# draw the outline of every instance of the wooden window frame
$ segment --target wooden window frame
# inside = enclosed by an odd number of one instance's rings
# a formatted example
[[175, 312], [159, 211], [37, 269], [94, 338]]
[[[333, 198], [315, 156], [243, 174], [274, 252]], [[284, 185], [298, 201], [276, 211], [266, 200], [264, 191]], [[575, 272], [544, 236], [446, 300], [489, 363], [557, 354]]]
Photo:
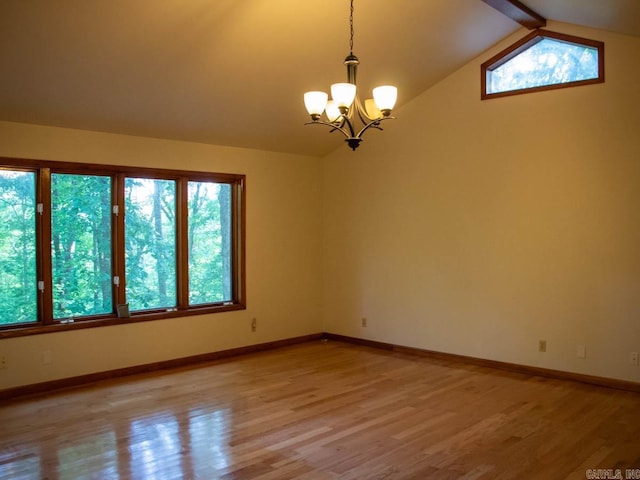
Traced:
[[[246, 179], [246, 175], [137, 167], [10, 158], [0, 157], [0, 167], [35, 172], [36, 176], [36, 202], [45, 205], [42, 215], [38, 214], [36, 220], [36, 258], [37, 280], [44, 280], [45, 290], [38, 293], [38, 322], [6, 325], [0, 325], [0, 338], [6, 338], [162, 319], [223, 312], [246, 309], [245, 235], [246, 229]], [[124, 178], [129, 177], [176, 180], [176, 264], [177, 304], [175, 310], [160, 309], [131, 312], [130, 317], [119, 318], [116, 312], [117, 305], [124, 303], [126, 286], [124, 281], [113, 287], [113, 312], [109, 314], [89, 316], [67, 320], [53, 320], [52, 297], [52, 273], [51, 256], [42, 253], [51, 240], [51, 173], [65, 173], [89, 175], [104, 175], [112, 177], [112, 205], [119, 205], [122, 213], [124, 202]], [[189, 181], [225, 183], [231, 185], [231, 247], [232, 301], [189, 306], [188, 247], [187, 243], [188, 227], [188, 197], [187, 186]], [[112, 275], [124, 279], [125, 269], [124, 260], [125, 214], [112, 215]]]
[[[483, 100], [550, 90], [602, 83], [605, 81], [604, 62], [604, 42], [584, 38], [537, 28], [524, 37], [481, 64], [481, 99]], [[487, 93], [487, 73], [499, 67], [539, 42], [546, 38], [549, 38], [563, 42], [596, 48], [598, 52], [598, 78], [533, 87], [493, 93]]]

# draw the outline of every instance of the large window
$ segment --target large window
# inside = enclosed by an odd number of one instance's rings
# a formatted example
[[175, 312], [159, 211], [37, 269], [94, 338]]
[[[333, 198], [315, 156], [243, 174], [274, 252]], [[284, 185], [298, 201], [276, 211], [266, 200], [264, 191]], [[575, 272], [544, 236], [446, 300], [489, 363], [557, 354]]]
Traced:
[[3, 310], [0, 316], [1, 336], [27, 334], [79, 326], [100, 325], [229, 310], [244, 308], [244, 176], [238, 175], [7, 159], [0, 159], [0, 302]]
[[604, 82], [604, 44], [601, 42], [543, 30], [536, 30], [481, 65], [483, 99], [544, 90]]

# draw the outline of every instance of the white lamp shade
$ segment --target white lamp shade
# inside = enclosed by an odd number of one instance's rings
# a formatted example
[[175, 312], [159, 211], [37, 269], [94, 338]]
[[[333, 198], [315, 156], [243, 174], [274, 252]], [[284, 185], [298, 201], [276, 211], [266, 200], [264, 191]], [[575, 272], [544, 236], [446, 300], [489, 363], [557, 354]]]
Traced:
[[397, 88], [393, 86], [380, 86], [373, 89], [373, 95], [375, 103], [380, 111], [387, 110], [392, 110], [395, 105], [397, 98]]
[[304, 100], [305, 106], [307, 110], [310, 115], [321, 115], [324, 110], [328, 100], [328, 95], [326, 92], [316, 91], [311, 91], [304, 94]]
[[341, 114], [336, 104], [333, 100], [329, 100], [327, 103], [325, 112], [326, 112], [327, 117], [330, 122], [333, 122], [339, 118]]
[[346, 83], [339, 83], [331, 85], [331, 94], [334, 101], [338, 107], [345, 107], [349, 108], [353, 102], [355, 98], [356, 92], [356, 87], [354, 84]]
[[377, 119], [382, 117], [383, 116], [380, 110], [373, 99], [366, 99], [365, 102], [365, 110], [368, 117], [373, 120], [373, 119]]

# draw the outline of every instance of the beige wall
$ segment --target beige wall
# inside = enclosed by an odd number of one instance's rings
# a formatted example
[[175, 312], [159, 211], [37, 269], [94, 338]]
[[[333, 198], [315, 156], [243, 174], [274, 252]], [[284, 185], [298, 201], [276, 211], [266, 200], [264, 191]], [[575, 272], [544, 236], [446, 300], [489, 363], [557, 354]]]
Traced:
[[[0, 340], [0, 354], [7, 355], [10, 367], [0, 371], [0, 389], [325, 331], [427, 349], [640, 382], [640, 367], [629, 366], [628, 352], [640, 350], [640, 177], [640, 63], [640, 39], [553, 23], [548, 28], [606, 41], [606, 84], [485, 101], [479, 101], [479, 64], [525, 33], [521, 32], [501, 43], [395, 112], [398, 120], [386, 123], [384, 132], [370, 131], [357, 153], [344, 147], [324, 159], [197, 144], [0, 122], [0, 156], [7, 156], [241, 173], [247, 174], [247, 270], [248, 310]], [[51, 350], [53, 364], [42, 365], [42, 351]], [[548, 352], [537, 353], [538, 339], [548, 340]], [[577, 359], [577, 345], [586, 345], [587, 359]], [[258, 318], [258, 331], [251, 334], [249, 324], [252, 317]], [[361, 317], [368, 319], [368, 328], [361, 328]]]
[[[606, 45], [606, 84], [480, 101], [480, 64], [527, 32], [522, 31], [502, 42], [395, 112], [397, 120], [385, 124], [385, 132], [370, 131], [357, 153], [344, 148], [324, 160], [324, 325], [325, 331], [427, 349], [640, 382], [640, 368], [629, 365], [629, 351], [640, 351], [640, 111], [640, 39], [551, 22], [549, 29], [604, 41]], [[581, 360], [577, 355], [578, 345], [586, 345], [587, 358]], [[537, 352], [539, 339], [547, 340], [548, 352]], [[361, 328], [362, 316], [368, 319], [368, 327]]]
[[[247, 174], [247, 310], [23, 337], [0, 340], [0, 354], [8, 357], [8, 369], [0, 369], [0, 389], [171, 359], [320, 332], [321, 272], [321, 162], [316, 158], [181, 142], [0, 122], [0, 156], [144, 166]], [[41, 353], [47, 349], [51, 352], [53, 363], [44, 366]], [[258, 319], [257, 333], [249, 331], [252, 317]]]

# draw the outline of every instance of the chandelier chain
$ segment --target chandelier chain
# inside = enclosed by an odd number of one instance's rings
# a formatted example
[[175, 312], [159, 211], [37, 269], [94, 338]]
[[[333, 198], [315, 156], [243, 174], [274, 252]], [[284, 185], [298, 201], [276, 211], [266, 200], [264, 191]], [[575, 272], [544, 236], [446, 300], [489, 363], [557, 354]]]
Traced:
[[353, 55], [353, 47], [354, 31], [353, 22], [354, 4], [353, 0], [351, 0], [350, 5], [350, 19], [349, 17], [350, 25], [350, 54]]

